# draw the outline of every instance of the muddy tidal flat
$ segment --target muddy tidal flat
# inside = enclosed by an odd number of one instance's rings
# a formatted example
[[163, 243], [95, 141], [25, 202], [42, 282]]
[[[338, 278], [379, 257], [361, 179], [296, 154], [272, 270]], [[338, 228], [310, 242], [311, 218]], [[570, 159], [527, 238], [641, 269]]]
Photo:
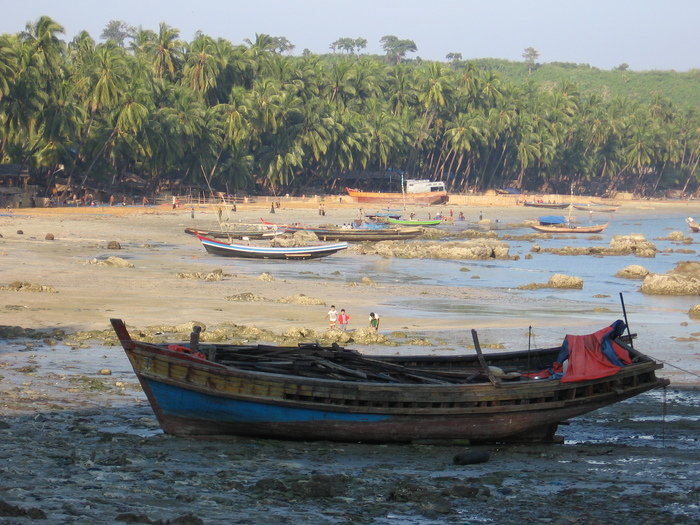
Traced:
[[[662, 273], [672, 268], [677, 258], [697, 261], [698, 236], [682, 242], [656, 241], [662, 249], [652, 261], [634, 257], [561, 256], [531, 251], [535, 242], [547, 248], [548, 238], [508, 241], [512, 259], [500, 261], [446, 261], [439, 265], [420, 259], [395, 259], [368, 254], [358, 247], [320, 261], [289, 265], [218, 258], [206, 254], [196, 239], [183, 233], [184, 227], [216, 228], [218, 210], [201, 207], [182, 209], [128, 207], [91, 210], [15, 210], [0, 219], [0, 524], [52, 523], [295, 524], [516, 524], [698, 523], [700, 519], [700, 344], [700, 322], [686, 314], [700, 297], [650, 298], [638, 292], [639, 284], [615, 279], [615, 271], [636, 263]], [[638, 349], [668, 363], [658, 374], [672, 379], [671, 388], [649, 393], [575, 419], [558, 429], [564, 443], [552, 445], [479, 446], [430, 444], [384, 445], [244, 439], [202, 440], [176, 438], [162, 433], [121, 348], [109, 333], [109, 317], [122, 317], [133, 335], [157, 333], [157, 326], [196, 322], [206, 327], [205, 334], [225, 330], [242, 340], [277, 341], [327, 337], [325, 313], [331, 303], [350, 312], [353, 340], [340, 342], [367, 353], [434, 352], [471, 352], [469, 328], [477, 328], [485, 351], [526, 349], [529, 325], [538, 346], [558, 345], [565, 334], [593, 332], [620, 317], [617, 291], [623, 290]], [[346, 223], [358, 214], [356, 207], [329, 205], [322, 221], [314, 208], [288, 205], [271, 216], [268, 206], [239, 206], [236, 216], [224, 209], [224, 220], [254, 222], [262, 216], [279, 222]], [[649, 213], [659, 213], [673, 230], [682, 230], [684, 216], [700, 214], [699, 208], [643, 203], [624, 207], [609, 219], [619, 233], [643, 232]], [[533, 212], [519, 208], [463, 210], [476, 229], [479, 215], [492, 217], [496, 236], [526, 237], [522, 224]], [[518, 285], [545, 281], [554, 271], [583, 278], [583, 290], [520, 290]], [[361, 337], [369, 310], [381, 312], [380, 337], [372, 340]], [[455, 457], [475, 453], [484, 461], [465, 465]], [[608, 244], [607, 238], [570, 243]], [[127, 264], [102, 264], [114, 256]], [[648, 232], [649, 239], [666, 235]]]

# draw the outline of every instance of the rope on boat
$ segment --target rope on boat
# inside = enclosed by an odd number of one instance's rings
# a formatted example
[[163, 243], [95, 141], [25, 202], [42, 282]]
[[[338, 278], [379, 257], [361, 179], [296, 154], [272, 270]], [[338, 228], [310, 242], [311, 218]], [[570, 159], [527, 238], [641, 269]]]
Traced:
[[667, 387], [665, 384], [663, 388], [662, 415], [662, 448], [666, 446], [665, 442], [666, 432], [666, 425], [667, 403]]

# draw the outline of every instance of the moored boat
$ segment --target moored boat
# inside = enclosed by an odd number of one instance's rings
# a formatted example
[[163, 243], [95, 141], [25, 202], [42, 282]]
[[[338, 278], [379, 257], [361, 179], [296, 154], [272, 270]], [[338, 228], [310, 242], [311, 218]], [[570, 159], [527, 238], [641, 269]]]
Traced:
[[407, 442], [429, 439], [453, 439], [488, 442], [552, 441], [558, 425], [570, 418], [669, 384], [654, 373], [663, 366], [622, 340], [625, 325], [621, 320], [592, 334], [580, 336], [566, 335], [561, 346], [551, 348], [483, 354], [473, 330], [476, 354], [458, 356], [368, 356], [337, 346], [325, 347], [314, 344], [285, 347], [257, 345], [200, 344], [196, 328], [188, 343], [154, 344], [132, 339], [121, 319], [110, 320], [164, 432], [184, 436], [239, 435], [287, 439], [381, 442]]
[[610, 206], [599, 204], [573, 204], [573, 208], [582, 211], [596, 212], [603, 213], [612, 213], [618, 210], [620, 206]]
[[531, 224], [530, 227], [539, 232], [544, 233], [579, 233], [588, 234], [599, 233], [605, 230], [608, 226], [608, 224], [589, 225], [588, 226], [580, 225], [574, 225], [570, 223], [565, 223], [561, 224]]
[[261, 239], [272, 238], [286, 232], [283, 228], [277, 229], [268, 228], [256, 229], [218, 230], [203, 230], [192, 228], [185, 228], [184, 232], [191, 235], [217, 239], [241, 239], [245, 238], [252, 239]]
[[346, 188], [347, 193], [358, 203], [380, 203], [413, 204], [439, 204], [447, 202], [449, 198], [443, 181], [436, 181], [409, 179], [405, 181], [405, 189], [401, 192], [370, 192], [352, 188]]
[[692, 217], [687, 217], [686, 221], [691, 231], [696, 232], [700, 232], [700, 223], [696, 222]]
[[373, 241], [396, 240], [403, 240], [415, 238], [423, 233], [422, 227], [392, 227], [380, 225], [372, 225], [372, 227], [363, 227], [353, 228], [349, 227], [341, 228], [330, 228], [296, 224], [282, 226], [288, 232], [304, 231], [313, 232], [321, 241], [339, 241], [354, 242]]
[[549, 203], [530, 201], [525, 201], [522, 206], [529, 207], [533, 207], [547, 209], [567, 209], [570, 205], [566, 203]]
[[443, 223], [443, 221], [439, 219], [431, 220], [405, 219], [400, 219], [386, 218], [385, 221], [389, 224], [401, 225], [408, 226], [435, 226], [439, 225]]
[[310, 245], [297, 247], [265, 246], [245, 244], [225, 243], [197, 235], [198, 238], [208, 253], [221, 256], [245, 258], [301, 260], [325, 257], [348, 248], [348, 244], [345, 242], [323, 245]]

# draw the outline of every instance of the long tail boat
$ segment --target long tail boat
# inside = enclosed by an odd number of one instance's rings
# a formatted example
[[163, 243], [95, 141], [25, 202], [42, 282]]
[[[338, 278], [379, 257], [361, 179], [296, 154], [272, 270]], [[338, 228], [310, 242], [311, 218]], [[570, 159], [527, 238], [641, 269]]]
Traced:
[[271, 259], [304, 260], [325, 257], [348, 248], [348, 244], [344, 242], [332, 244], [320, 245], [310, 245], [295, 247], [265, 246], [246, 244], [226, 243], [196, 235], [207, 252], [215, 255], [231, 257], [263, 259]]
[[551, 233], [564, 234], [579, 233], [588, 234], [599, 233], [605, 230], [608, 226], [608, 223], [604, 224], [584, 226], [580, 226], [569, 223], [559, 225], [555, 224], [544, 225], [542, 224], [531, 224], [530, 227], [539, 232], [544, 233]]
[[632, 338], [623, 339], [624, 321], [617, 321], [593, 334], [579, 336], [567, 335], [560, 347], [497, 353], [482, 353], [474, 330], [475, 355], [447, 356], [369, 356], [335, 345], [301, 344], [297, 346], [241, 345], [202, 343], [196, 326], [187, 343], [155, 344], [132, 339], [121, 319], [110, 320], [164, 432], [180, 436], [236, 435], [284, 439], [377, 442], [410, 442], [420, 440], [468, 440], [472, 442], [553, 442], [558, 425], [566, 420], [670, 383], [654, 374], [662, 365], [631, 347]]
[[[287, 232], [305, 231], [312, 232], [322, 241], [341, 241], [354, 242], [373, 241], [396, 240], [403, 240], [415, 238], [423, 233], [422, 227], [397, 227], [349, 228], [330, 228], [298, 224], [279, 226]], [[262, 219], [265, 224], [272, 224]]]

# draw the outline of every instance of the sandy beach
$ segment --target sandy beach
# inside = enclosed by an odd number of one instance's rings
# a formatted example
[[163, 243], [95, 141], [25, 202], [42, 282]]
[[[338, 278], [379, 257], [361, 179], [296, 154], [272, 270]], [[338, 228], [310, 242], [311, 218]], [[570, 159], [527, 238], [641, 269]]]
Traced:
[[[570, 303], [492, 287], [439, 286], [417, 282], [373, 283], [362, 273], [363, 250], [357, 245], [347, 250], [351, 269], [332, 278], [314, 279], [316, 261], [308, 261], [308, 275], [281, 275], [261, 262], [242, 270], [236, 259], [207, 256], [197, 239], [182, 232], [187, 227], [218, 229], [218, 207], [194, 205], [178, 208], [128, 206], [7, 210], [0, 218], [0, 302], [3, 311], [0, 325], [0, 437], [0, 523], [28, 523], [42, 515], [52, 523], [272, 523], [520, 523], [523, 519], [545, 523], [601, 523], [617, 521], [697, 523], [699, 408], [698, 388], [700, 321], [688, 318], [670, 329], [679, 340], [651, 333], [664, 309], [652, 309], [635, 324], [640, 349], [672, 364], [658, 374], [672, 379], [671, 406], [679, 419], [661, 422], [661, 392], [635, 399], [573, 423], [566, 435], [586, 435], [590, 439], [559, 446], [488, 448], [492, 460], [483, 466], [456, 468], [451, 462], [460, 447], [311, 444], [235, 439], [225, 442], [195, 442], [162, 435], [128, 364], [109, 331], [109, 318], [122, 317], [133, 333], [196, 322], [210, 331], [234, 323], [246, 337], [281, 338], [291, 330], [325, 332], [329, 304], [348, 309], [354, 329], [366, 326], [366, 313], [381, 310], [381, 331], [388, 343], [353, 346], [364, 352], [435, 351], [470, 351], [469, 328], [478, 329], [486, 350], [521, 348], [529, 324], [540, 328], [539, 346], [560, 344], [562, 334], [600, 329], [595, 300], [579, 305], [572, 315]], [[348, 223], [359, 214], [358, 205], [325, 200], [326, 217], [318, 215], [318, 202], [283, 202], [273, 215], [265, 201], [221, 209], [224, 222], [258, 222], [261, 217], [278, 222]], [[501, 223], [522, 223], [533, 212], [495, 200], [442, 206], [443, 213], [463, 211], [471, 223], [482, 217]], [[396, 303], [465, 301], [476, 313], [468, 318], [412, 313], [410, 309], [385, 307], [388, 295]], [[635, 201], [625, 204], [617, 216], [672, 211], [680, 218], [700, 215], [700, 203]], [[118, 257], [134, 267], [102, 266], [109, 256]], [[7, 285], [27, 282], [40, 291], [16, 290]], [[585, 264], [586, 256], [563, 260], [562, 265]], [[649, 416], [634, 428], [628, 423], [641, 414]], [[661, 432], [673, 445], [660, 445]], [[416, 209], [418, 216], [438, 210]], [[483, 315], [501, 309], [504, 316]], [[258, 300], [240, 301], [242, 293]], [[203, 278], [220, 270], [218, 279]], [[115, 240], [121, 249], [107, 248]]]

